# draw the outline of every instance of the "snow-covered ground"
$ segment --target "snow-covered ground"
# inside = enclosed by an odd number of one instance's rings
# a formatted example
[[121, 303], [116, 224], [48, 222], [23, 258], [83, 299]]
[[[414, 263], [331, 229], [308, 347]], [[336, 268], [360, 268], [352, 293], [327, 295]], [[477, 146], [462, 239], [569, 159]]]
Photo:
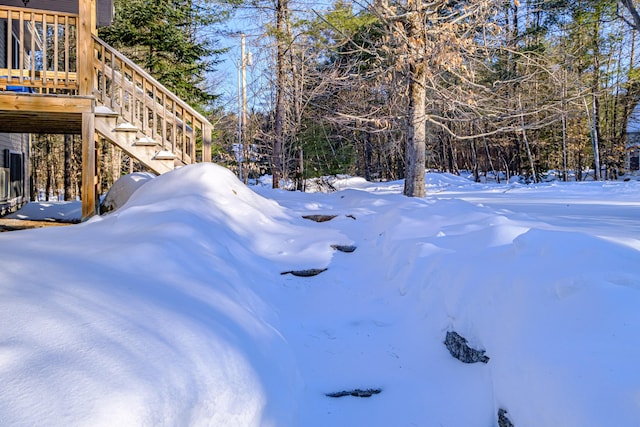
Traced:
[[[246, 187], [225, 169], [209, 164], [186, 167], [148, 181], [117, 211], [75, 226], [0, 233], [0, 412], [0, 425], [109, 426], [496, 426], [501, 408], [515, 426], [637, 426], [640, 422], [640, 195], [640, 182], [549, 183], [531, 186], [516, 184], [476, 184], [452, 175], [427, 174], [428, 196], [420, 200], [401, 196], [402, 182], [372, 183], [349, 177], [333, 183], [340, 191], [331, 194], [277, 191], [264, 187]], [[467, 339], [470, 348], [487, 351], [488, 363], [467, 364], [453, 358], [443, 341], [452, 330]], [[327, 268], [315, 277], [301, 277], [283, 272]], [[302, 215], [337, 215], [331, 221], [316, 223]], [[369, 397], [326, 395], [353, 391], [374, 393]], [[332, 245], [357, 246], [351, 254], [333, 249]], [[57, 207], [69, 217], [69, 206]]]

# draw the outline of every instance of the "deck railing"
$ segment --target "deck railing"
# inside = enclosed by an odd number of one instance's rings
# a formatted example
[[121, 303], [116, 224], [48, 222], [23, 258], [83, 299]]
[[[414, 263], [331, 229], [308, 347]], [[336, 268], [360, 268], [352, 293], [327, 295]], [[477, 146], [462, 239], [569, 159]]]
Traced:
[[[97, 37], [93, 36], [94, 54], [88, 56], [93, 61], [92, 70], [93, 93], [99, 105], [107, 106], [125, 120], [134, 125], [147, 137], [157, 142], [164, 150], [171, 151], [185, 164], [210, 160], [210, 150], [212, 126], [206, 118], [179, 98], [132, 61]], [[0, 90], [8, 89], [39, 93], [78, 94], [79, 70], [77, 46], [79, 22], [77, 15], [0, 5]]]
[[[95, 58], [94, 65], [96, 81], [94, 93], [99, 104], [105, 105], [135, 126], [146, 136], [160, 143], [163, 149], [174, 152], [185, 165], [207, 158], [207, 151], [210, 147], [212, 126], [207, 119], [167, 89], [144, 70], [115, 49], [94, 36]], [[197, 145], [202, 145], [204, 154], [197, 156]]]
[[26, 91], [42, 93], [74, 93], [78, 90], [77, 67], [77, 15], [67, 13], [44, 11], [6, 6], [0, 6], [0, 90], [9, 86], [21, 87]]

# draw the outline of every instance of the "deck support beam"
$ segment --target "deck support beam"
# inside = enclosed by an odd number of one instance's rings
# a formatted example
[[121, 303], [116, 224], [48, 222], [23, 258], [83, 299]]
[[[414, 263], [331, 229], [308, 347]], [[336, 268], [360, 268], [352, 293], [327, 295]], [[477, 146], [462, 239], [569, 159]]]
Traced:
[[95, 132], [95, 114], [92, 112], [82, 114], [82, 195], [82, 221], [86, 220], [98, 213], [97, 196], [97, 176], [96, 172], [97, 168], [96, 155]]
[[[95, 0], [78, 0], [78, 44], [77, 55], [79, 92], [80, 96], [91, 96], [94, 85], [94, 70], [93, 66], [94, 52], [92, 36], [95, 32], [95, 10], [96, 5]], [[95, 113], [82, 113], [82, 221], [86, 220], [98, 213], [97, 196], [97, 162], [95, 150]]]

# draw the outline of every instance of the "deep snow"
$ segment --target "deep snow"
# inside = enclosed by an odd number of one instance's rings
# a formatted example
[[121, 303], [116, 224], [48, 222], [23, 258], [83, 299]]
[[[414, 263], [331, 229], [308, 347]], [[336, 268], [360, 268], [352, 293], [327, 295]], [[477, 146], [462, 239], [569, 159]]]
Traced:
[[[496, 426], [498, 409], [505, 409], [515, 426], [637, 426], [640, 419], [640, 311], [640, 182], [553, 183], [530, 186], [515, 184], [476, 184], [448, 174], [427, 174], [428, 198], [412, 199], [401, 196], [402, 182], [372, 183], [348, 177], [334, 183], [340, 191], [330, 194], [277, 191], [264, 187], [247, 188], [228, 171], [211, 163], [186, 167], [147, 181], [120, 210], [80, 225], [0, 234], [3, 257], [0, 277], [0, 415], [3, 426], [47, 425], [378, 426]], [[447, 332], [455, 330], [491, 358], [487, 364], [465, 364], [451, 357], [443, 343]], [[370, 397], [326, 397], [328, 393], [373, 387], [382, 391]], [[328, 269], [315, 277], [298, 277], [281, 272], [308, 268]], [[334, 214], [333, 221], [317, 223], [301, 218], [309, 214]], [[352, 254], [333, 250], [335, 244], [358, 246]]]

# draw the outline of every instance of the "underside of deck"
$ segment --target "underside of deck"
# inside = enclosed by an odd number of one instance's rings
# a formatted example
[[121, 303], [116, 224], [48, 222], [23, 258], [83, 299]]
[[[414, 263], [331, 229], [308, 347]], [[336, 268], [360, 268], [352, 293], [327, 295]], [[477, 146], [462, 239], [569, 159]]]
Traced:
[[97, 186], [94, 131], [95, 133], [95, 98], [91, 96], [78, 96], [24, 93], [0, 92], [0, 132], [11, 133], [82, 134], [82, 218], [87, 219], [97, 212]]
[[92, 113], [94, 109], [94, 97], [59, 95], [28, 94], [8, 92], [0, 92], [0, 133], [30, 133], [53, 134], [82, 134], [82, 113]]

